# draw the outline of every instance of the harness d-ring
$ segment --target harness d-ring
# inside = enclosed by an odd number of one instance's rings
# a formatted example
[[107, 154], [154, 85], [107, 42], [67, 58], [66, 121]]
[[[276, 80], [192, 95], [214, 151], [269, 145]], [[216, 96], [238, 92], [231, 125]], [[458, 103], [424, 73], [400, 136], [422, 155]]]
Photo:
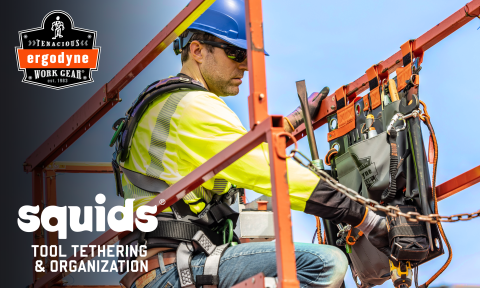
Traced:
[[[298, 146], [296, 138], [290, 133], [286, 132], [280, 132], [275, 135], [276, 141], [280, 141], [280, 136], [285, 136], [288, 138], [286, 139], [291, 138], [294, 143], [295, 147], [295, 150], [298, 150]], [[294, 156], [295, 152], [296, 151], [292, 151], [288, 157], [285, 153], [285, 156], [282, 155], [278, 149], [279, 149], [277, 144], [276, 148], [277, 156], [283, 159], [291, 158]]]
[[410, 76], [410, 80], [409, 78], [410, 82], [415, 86], [413, 87], [418, 87], [419, 85], [420, 84], [416, 84], [413, 79], [413, 75], [414, 77], [415, 75], [417, 80], [419, 76], [418, 74], [413, 74]]
[[384, 78], [384, 80], [383, 78], [380, 85], [382, 86], [383, 89], [387, 83], [388, 85], [388, 78]]

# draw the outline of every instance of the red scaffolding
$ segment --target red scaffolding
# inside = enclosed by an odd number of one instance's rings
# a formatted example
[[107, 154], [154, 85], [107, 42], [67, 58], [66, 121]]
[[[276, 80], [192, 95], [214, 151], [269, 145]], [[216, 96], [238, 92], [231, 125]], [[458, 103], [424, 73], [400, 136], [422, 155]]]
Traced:
[[[296, 276], [295, 258], [290, 217], [290, 202], [286, 177], [286, 144], [283, 123], [283, 116], [268, 115], [267, 101], [262, 11], [261, 0], [246, 0], [246, 20], [248, 47], [250, 94], [248, 99], [251, 131], [199, 167], [151, 201], [147, 204], [157, 208], [157, 213], [174, 203], [261, 143], [268, 142], [270, 160], [278, 274], [278, 286], [283, 287], [298, 287], [299, 283]], [[193, 0], [158, 34], [109, 82], [104, 85], [24, 162], [24, 170], [32, 173], [32, 191], [33, 205], [56, 205], [55, 176], [56, 171], [79, 173], [111, 173], [111, 169], [104, 164], [93, 165], [53, 162], [56, 158], [91, 127], [119, 101], [119, 92], [134, 78], [202, 13], [212, 4], [215, 0]], [[418, 56], [471, 20], [465, 11], [472, 15], [480, 15], [480, 0], [473, 0], [420, 37], [413, 41], [413, 53]], [[480, 166], [470, 170], [438, 186], [437, 193], [440, 199], [444, 199], [480, 181]], [[32, 287], [50, 287], [69, 274], [58, 272], [38, 273], [33, 269], [34, 283]], [[313, 122], [315, 129], [326, 123], [326, 117], [336, 111], [336, 102], [331, 94], [325, 99], [319, 114]], [[128, 233], [109, 230], [89, 244], [94, 246], [114, 244]], [[44, 233], [41, 226], [33, 235], [34, 245], [58, 245], [58, 237], [56, 233]], [[378, 71], [390, 73], [400, 66], [402, 55], [400, 51], [378, 64]], [[364, 75], [345, 87], [347, 94], [352, 98], [366, 90], [367, 75]], [[303, 125], [293, 132], [295, 138], [300, 139], [306, 135]], [[71, 256], [68, 261], [86, 261], [92, 257]], [[95, 251], [88, 248], [87, 253], [92, 256]], [[33, 261], [45, 261], [38, 256]], [[44, 196], [44, 183], [47, 191]]]

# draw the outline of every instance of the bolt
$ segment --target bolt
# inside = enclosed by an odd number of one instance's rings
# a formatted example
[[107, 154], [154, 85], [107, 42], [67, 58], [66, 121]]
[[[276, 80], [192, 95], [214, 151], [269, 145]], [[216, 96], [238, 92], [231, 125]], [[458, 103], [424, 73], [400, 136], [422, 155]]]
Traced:
[[104, 97], [103, 100], [103, 102], [106, 102], [106, 97]]
[[333, 105], [330, 107], [333, 111], [335, 108], [335, 106]]
[[252, 284], [255, 283], [255, 278], [252, 278]]
[[262, 100], [266, 97], [265, 96], [262, 92], [259, 96], [259, 100]]

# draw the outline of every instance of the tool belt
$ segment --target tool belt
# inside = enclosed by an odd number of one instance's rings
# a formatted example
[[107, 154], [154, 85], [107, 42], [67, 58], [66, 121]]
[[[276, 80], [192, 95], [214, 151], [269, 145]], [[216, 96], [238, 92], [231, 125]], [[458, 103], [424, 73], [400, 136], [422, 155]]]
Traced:
[[[354, 112], [355, 129], [329, 141], [331, 146], [337, 148], [329, 151], [332, 171], [340, 183], [359, 192], [363, 197], [372, 199], [385, 205], [397, 206], [404, 214], [410, 211], [428, 215], [429, 211], [420, 211], [421, 203], [418, 192], [418, 187], [411, 143], [405, 121], [392, 121], [397, 113], [408, 114], [417, 107], [418, 101], [415, 97], [411, 104], [407, 104], [405, 99], [398, 100], [387, 105], [383, 109], [379, 106], [368, 111], [376, 116], [374, 125], [379, 134], [367, 139], [357, 136], [359, 129], [365, 121], [364, 106], [364, 101], [370, 101], [369, 96], [354, 103], [360, 113]], [[443, 250], [437, 249], [432, 255], [428, 241], [425, 224], [413, 223], [408, 221], [403, 217], [392, 218], [381, 212], [374, 212], [386, 218], [389, 224], [389, 238], [393, 257], [400, 261], [411, 261], [413, 267], [440, 255]], [[387, 257], [376, 249], [365, 237], [356, 237], [354, 228], [351, 235], [358, 240], [351, 247], [351, 253], [348, 254], [353, 268], [352, 271], [356, 277], [360, 278], [363, 287], [370, 287], [382, 284], [390, 278], [390, 266]], [[433, 232], [437, 233], [435, 228]]]
[[[130, 288], [136, 280], [145, 274], [151, 271], [160, 267], [158, 256], [155, 255], [143, 261], [148, 261], [148, 271], [143, 271], [139, 270], [138, 272], [130, 272], [125, 275], [120, 281], [121, 286], [126, 288]], [[176, 262], [176, 252], [160, 252], [164, 254], [162, 254], [162, 260], [164, 265], [168, 265], [172, 264]]]

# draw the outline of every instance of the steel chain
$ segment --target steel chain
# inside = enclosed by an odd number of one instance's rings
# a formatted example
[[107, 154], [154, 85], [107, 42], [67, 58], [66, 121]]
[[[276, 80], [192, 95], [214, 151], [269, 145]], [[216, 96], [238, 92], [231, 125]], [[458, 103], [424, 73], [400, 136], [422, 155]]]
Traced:
[[[450, 222], [467, 221], [475, 218], [480, 217], [480, 210], [470, 214], [466, 213], [447, 216], [442, 216], [438, 214], [422, 215], [417, 212], [406, 212], [408, 213], [401, 212], [399, 208], [394, 206], [389, 205], [385, 206], [372, 199], [369, 199], [362, 196], [355, 191], [341, 184], [324, 171], [318, 168], [302, 153], [298, 149], [293, 149], [291, 152], [292, 158], [301, 165], [309, 169], [320, 177], [322, 177], [324, 181], [336, 190], [340, 192], [352, 200], [357, 202], [365, 206], [374, 211], [381, 211], [392, 217], [401, 216], [405, 217], [408, 221], [415, 222], [421, 221], [435, 224], [439, 222]], [[297, 157], [297, 153], [301, 155], [304, 159], [308, 161], [306, 165], [301, 159]]]

